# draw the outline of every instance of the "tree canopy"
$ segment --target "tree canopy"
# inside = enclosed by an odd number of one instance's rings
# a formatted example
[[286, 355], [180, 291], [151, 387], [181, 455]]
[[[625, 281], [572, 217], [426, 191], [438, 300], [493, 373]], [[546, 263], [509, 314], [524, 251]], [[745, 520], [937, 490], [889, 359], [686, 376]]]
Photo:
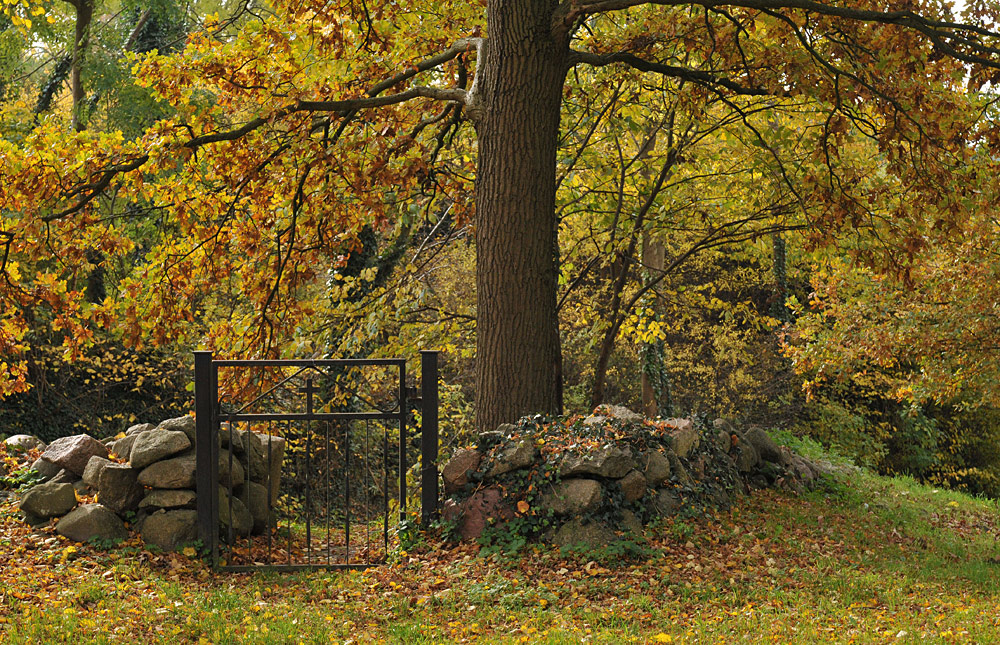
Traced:
[[[475, 320], [477, 420], [483, 429], [525, 413], [558, 411], [564, 398], [561, 344], [591, 320], [604, 354], [625, 332], [646, 343], [667, 336], [648, 299], [670, 300], [670, 276], [698, 252], [787, 233], [835, 267], [840, 260], [891, 280], [928, 285], [922, 293], [940, 311], [934, 280], [976, 277], [941, 256], [974, 235], [991, 254], [998, 132], [992, 96], [1000, 61], [993, 5], [973, 2], [958, 16], [947, 3], [747, 0], [726, 3], [634, 0], [441, 2], [424, 4], [281, 1], [245, 4], [234, 17], [196, 8], [186, 14], [199, 23], [177, 50], [121, 48], [130, 74], [119, 115], [140, 104], [148, 122], [123, 126], [98, 94], [86, 128], [81, 128], [86, 87], [97, 88], [97, 72], [69, 85], [70, 106], [31, 116], [31, 97], [13, 81], [39, 65], [54, 74], [59, 64], [31, 50], [50, 30], [80, 25], [62, 3], [6, 4], [8, 42], [17, 42], [0, 120], [0, 224], [3, 261], [0, 394], [26, 387], [22, 353], [32, 324], [46, 322], [73, 356], [107, 328], [133, 346], [180, 343], [247, 357], [369, 352], [387, 340], [385, 319], [423, 310], [441, 265], [433, 262], [445, 241], [473, 238], [476, 264], [475, 309], [435, 311], [436, 320]], [[124, 5], [107, 4], [83, 34], [73, 31], [65, 51], [88, 51]], [[106, 299], [87, 300], [87, 278], [99, 265], [113, 274]], [[871, 313], [829, 308], [839, 323]], [[820, 295], [836, 305], [836, 279]], [[876, 284], [865, 300], [869, 303], [888, 292]], [[895, 341], [913, 342], [904, 324]], [[397, 308], [404, 291], [411, 309]]]

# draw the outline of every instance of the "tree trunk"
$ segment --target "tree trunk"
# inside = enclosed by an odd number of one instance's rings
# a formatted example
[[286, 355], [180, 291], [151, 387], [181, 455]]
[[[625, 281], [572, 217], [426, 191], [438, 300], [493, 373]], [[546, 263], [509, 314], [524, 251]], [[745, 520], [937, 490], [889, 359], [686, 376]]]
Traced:
[[556, 301], [557, 287], [555, 193], [557, 142], [567, 46], [551, 37], [551, 12], [554, 4], [546, 0], [488, 0], [488, 34], [477, 84], [477, 130], [479, 146], [476, 194], [477, 294], [477, 428], [485, 431], [529, 413], [559, 413], [559, 367], [560, 347]]
[[71, 73], [72, 109], [72, 128], [77, 131], [82, 131], [84, 127], [81, 118], [82, 105], [85, 94], [82, 84], [81, 73], [85, 56], [89, 41], [90, 29], [94, 7], [94, 0], [75, 0], [71, 3], [76, 9], [75, 35]]

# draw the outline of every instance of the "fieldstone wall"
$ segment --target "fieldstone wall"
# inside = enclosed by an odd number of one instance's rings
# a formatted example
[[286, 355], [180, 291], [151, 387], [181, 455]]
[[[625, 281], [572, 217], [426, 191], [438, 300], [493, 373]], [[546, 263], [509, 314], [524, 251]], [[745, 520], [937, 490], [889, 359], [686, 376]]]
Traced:
[[591, 417], [549, 422], [538, 417], [482, 434], [476, 446], [456, 451], [441, 471], [446, 495], [443, 516], [463, 539], [479, 539], [486, 531], [511, 532], [563, 546], [580, 543], [593, 546], [610, 543], [629, 533], [640, 533], [644, 525], [656, 518], [712, 506], [727, 506], [733, 498], [754, 487], [777, 486], [800, 492], [814, 484], [830, 465], [814, 463], [777, 444], [762, 429], [738, 429], [726, 420], [700, 424], [691, 419], [648, 420], [624, 408], [603, 405]]
[[[38, 456], [29, 466], [38, 473], [39, 482], [22, 494], [18, 505], [25, 521], [34, 527], [54, 522], [57, 532], [76, 541], [124, 539], [131, 529], [139, 532], [145, 543], [172, 550], [197, 539], [196, 518], [196, 437], [194, 417], [184, 416], [152, 424], [134, 425], [116, 437], [100, 440], [84, 434], [61, 438], [47, 445], [31, 435], [16, 435], [5, 440], [9, 452]], [[218, 494], [221, 537], [260, 534], [274, 524], [273, 505], [277, 502], [285, 444], [284, 438], [223, 427], [220, 433]]]

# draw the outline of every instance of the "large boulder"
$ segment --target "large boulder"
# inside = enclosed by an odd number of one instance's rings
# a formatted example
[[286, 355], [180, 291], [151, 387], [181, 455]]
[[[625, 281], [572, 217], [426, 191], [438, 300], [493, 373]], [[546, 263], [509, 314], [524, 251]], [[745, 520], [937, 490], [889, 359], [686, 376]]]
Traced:
[[445, 493], [449, 494], [460, 490], [469, 483], [469, 474], [478, 468], [483, 456], [476, 450], [466, 449], [459, 449], [445, 465], [441, 473]]
[[765, 461], [776, 464], [782, 464], [784, 460], [781, 449], [765, 431], [759, 428], [753, 428], [744, 433], [744, 440], [753, 446], [761, 458]]
[[139, 510], [186, 508], [195, 508], [197, 496], [194, 490], [178, 489], [154, 489], [147, 494], [139, 503]]
[[98, 485], [98, 499], [102, 505], [120, 515], [130, 511], [137, 510], [139, 502], [144, 498], [144, 489], [137, 481], [138, 471], [125, 464], [112, 463], [103, 468], [99, 476]]
[[671, 447], [673, 451], [678, 457], [685, 458], [699, 445], [699, 433], [690, 419], [678, 418], [665, 419], [666, 424], [672, 427], [669, 433], [671, 440]]
[[232, 537], [245, 537], [250, 535], [253, 527], [253, 519], [248, 508], [239, 498], [230, 495], [224, 487], [220, 486], [218, 490], [218, 510], [220, 538], [229, 542], [231, 528]]
[[219, 455], [218, 476], [219, 483], [228, 487], [235, 487], [244, 482], [246, 473], [239, 459], [228, 451], [221, 451]]
[[[125, 436], [131, 436], [147, 431], [154, 429], [156, 427], [154, 424], [146, 423], [136, 424], [129, 427], [125, 432]], [[121, 456], [127, 456], [126, 454]]]
[[663, 454], [655, 450], [640, 454], [638, 461], [638, 466], [649, 486], [657, 487], [663, 483], [671, 474], [671, 461]]
[[583, 476], [595, 476], [616, 479], [623, 477], [633, 468], [633, 457], [629, 447], [607, 446], [587, 451], [571, 451], [564, 456], [560, 469], [560, 476], [564, 478]]
[[82, 479], [85, 485], [94, 490], [98, 490], [99, 477], [104, 468], [113, 463], [111, 460], [95, 456], [90, 459], [84, 472]]
[[598, 548], [609, 544], [617, 540], [617, 536], [613, 530], [603, 523], [594, 521], [588, 522], [576, 518], [562, 524], [552, 537], [552, 542], [557, 546], [561, 547], [576, 546], [590, 548]]
[[660, 489], [653, 500], [652, 509], [654, 512], [662, 516], [672, 516], [681, 508], [683, 501], [680, 495], [674, 489]]
[[646, 480], [644, 476], [636, 470], [632, 470], [618, 482], [623, 496], [624, 502], [627, 504], [638, 500], [642, 498], [646, 491]]
[[265, 533], [267, 529], [275, 524], [275, 519], [271, 510], [266, 487], [256, 482], [252, 482], [242, 484], [234, 490], [234, 496], [246, 506], [250, 513], [252, 520], [252, 532], [259, 535]]
[[4, 445], [12, 452], [25, 452], [34, 448], [44, 451], [47, 446], [43, 441], [33, 435], [21, 434], [16, 434], [4, 440]]
[[227, 447], [231, 450], [243, 469], [248, 469], [251, 481], [263, 482], [267, 479], [269, 472], [267, 460], [267, 452], [259, 435], [248, 430], [233, 429], [229, 430], [224, 429], [221, 433], [223, 447]]
[[107, 458], [109, 454], [107, 447], [99, 441], [85, 434], [81, 434], [57, 439], [50, 444], [42, 454], [42, 458], [74, 473], [78, 476], [82, 476], [91, 457], [96, 456]]
[[19, 509], [26, 514], [39, 518], [48, 518], [63, 515], [73, 508], [78, 503], [73, 485], [69, 483], [50, 483], [38, 484], [26, 492], [21, 499]]
[[141, 536], [146, 545], [154, 545], [164, 550], [177, 550], [185, 544], [195, 541], [197, 537], [197, 512], [193, 510], [185, 510], [160, 510], [148, 516], [142, 524]]
[[51, 483], [66, 483], [73, 484], [81, 480], [80, 476], [66, 469], [63, 469], [48, 481]]
[[195, 454], [190, 454], [157, 462], [145, 468], [138, 474], [138, 482], [144, 486], [155, 488], [193, 489], [196, 484], [196, 469], [197, 463]]
[[267, 481], [260, 482], [266, 487], [270, 487], [271, 495], [270, 501], [272, 506], [277, 503], [280, 493], [280, 485], [285, 444], [285, 439], [279, 436], [263, 434], [258, 434], [266, 456], [266, 463], [269, 464], [269, 472]]
[[494, 457], [494, 461], [487, 475], [489, 477], [496, 477], [517, 470], [530, 467], [534, 462], [537, 454], [537, 450], [533, 442], [528, 439], [524, 439], [504, 449]]
[[56, 525], [56, 532], [74, 541], [85, 542], [95, 539], [102, 540], [122, 540], [128, 537], [128, 532], [122, 520], [112, 511], [101, 504], [86, 504], [74, 510], [62, 518]]
[[574, 478], [561, 481], [552, 486], [551, 490], [543, 495], [541, 501], [541, 506], [556, 515], [576, 515], [586, 513], [597, 509], [601, 503], [602, 495], [602, 488], [599, 482], [591, 479]]
[[37, 472], [41, 477], [43, 481], [49, 481], [63, 469], [59, 466], [48, 461], [42, 458], [39, 458], [33, 462], [31, 469]]
[[166, 431], [179, 431], [184, 433], [188, 438], [192, 445], [196, 443], [196, 421], [194, 417], [189, 415], [173, 418], [162, 421], [156, 428]]
[[442, 515], [444, 520], [456, 522], [459, 534], [465, 539], [475, 539], [480, 537], [491, 519], [506, 519], [513, 516], [512, 512], [503, 502], [503, 495], [497, 487], [491, 487], [476, 492], [472, 496], [458, 504], [451, 502], [445, 504]]
[[139, 436], [144, 433], [140, 432], [131, 435], [127, 435], [107, 445], [110, 453], [126, 460], [130, 458], [132, 447]]
[[181, 431], [159, 429], [136, 434], [135, 439], [129, 455], [129, 463], [133, 469], [141, 469], [155, 462], [160, 461], [187, 450], [192, 444], [187, 435]]

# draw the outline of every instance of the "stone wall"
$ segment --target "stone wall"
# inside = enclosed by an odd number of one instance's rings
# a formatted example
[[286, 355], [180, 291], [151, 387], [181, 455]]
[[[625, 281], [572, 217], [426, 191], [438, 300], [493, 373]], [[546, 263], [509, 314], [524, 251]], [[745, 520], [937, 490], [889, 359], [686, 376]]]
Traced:
[[[57, 532], [76, 541], [125, 539], [131, 529], [139, 532], [145, 543], [172, 550], [196, 540], [196, 437], [194, 417], [186, 416], [151, 424], [134, 425], [118, 436], [100, 441], [86, 434], [60, 438], [47, 445], [32, 436], [16, 435], [5, 440], [9, 451], [25, 456], [41, 453], [29, 466], [38, 473], [39, 482], [21, 495], [19, 506], [25, 521], [35, 527], [54, 522]], [[274, 522], [272, 508], [277, 500], [284, 450], [284, 438], [224, 428], [220, 432], [218, 495], [221, 537], [261, 534]]]
[[604, 406], [587, 418], [552, 422], [536, 417], [480, 435], [476, 446], [456, 451], [442, 470], [446, 497], [443, 516], [463, 539], [480, 538], [486, 531], [517, 533], [528, 539], [539, 539], [563, 546], [579, 543], [597, 545], [610, 543], [630, 533], [640, 533], [644, 525], [654, 519], [713, 506], [725, 506], [752, 487], [777, 486], [800, 492], [813, 484], [830, 466], [812, 462], [775, 443], [763, 429], [738, 429], [725, 420], [699, 424], [690, 419], [648, 420], [624, 408]]

